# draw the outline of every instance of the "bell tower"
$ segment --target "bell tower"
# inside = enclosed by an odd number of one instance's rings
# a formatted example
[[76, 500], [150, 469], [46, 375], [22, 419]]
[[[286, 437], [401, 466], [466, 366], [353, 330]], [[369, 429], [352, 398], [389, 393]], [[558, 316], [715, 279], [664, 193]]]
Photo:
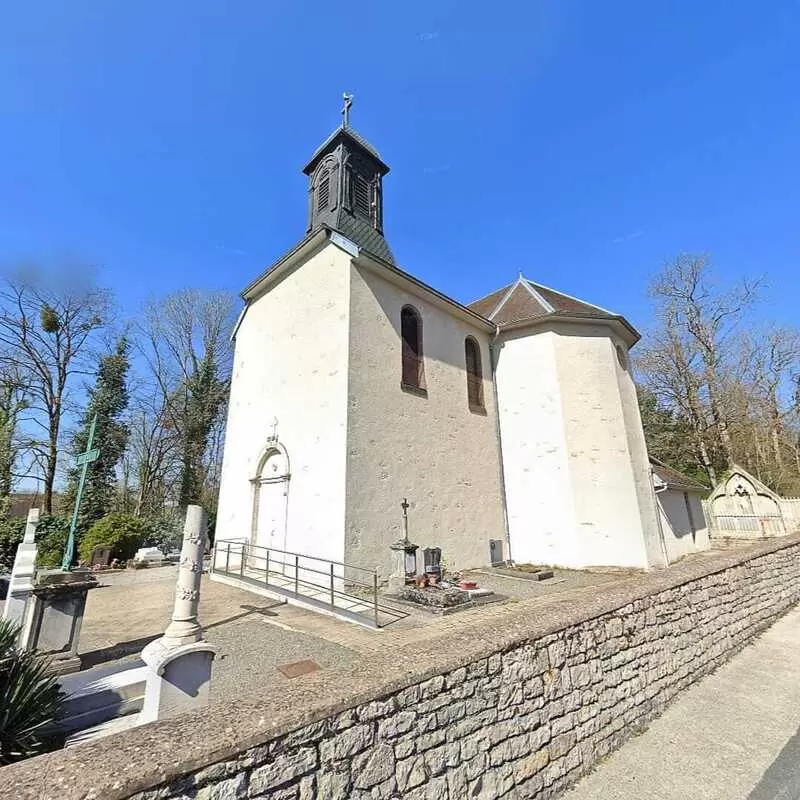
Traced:
[[382, 182], [389, 169], [374, 148], [350, 126], [349, 117], [352, 95], [344, 94], [343, 122], [315, 152], [302, 172], [309, 177], [308, 234], [323, 225], [336, 230], [373, 255], [394, 264], [394, 258], [383, 234], [383, 197]]

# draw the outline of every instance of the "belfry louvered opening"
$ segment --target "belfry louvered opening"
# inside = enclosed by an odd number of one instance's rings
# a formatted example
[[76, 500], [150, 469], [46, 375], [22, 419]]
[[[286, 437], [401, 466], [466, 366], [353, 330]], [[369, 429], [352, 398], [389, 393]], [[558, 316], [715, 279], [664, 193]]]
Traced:
[[366, 217], [370, 218], [371, 214], [370, 188], [368, 180], [360, 174], [356, 174], [354, 184], [354, 201], [355, 209]]
[[317, 192], [317, 211], [322, 211], [328, 207], [330, 196], [330, 171], [327, 170], [321, 174], [319, 178]]

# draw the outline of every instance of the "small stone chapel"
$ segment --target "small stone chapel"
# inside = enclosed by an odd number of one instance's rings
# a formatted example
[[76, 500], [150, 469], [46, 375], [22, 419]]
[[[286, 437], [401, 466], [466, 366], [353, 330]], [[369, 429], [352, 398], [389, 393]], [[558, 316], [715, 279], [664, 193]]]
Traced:
[[578, 568], [590, 566], [646, 567], [665, 564], [666, 554], [659, 532], [651, 472], [627, 353], [640, 336], [623, 316], [521, 277], [466, 306], [415, 277], [397, 263], [385, 235], [383, 182], [390, 169], [376, 149], [349, 125], [346, 103], [343, 123], [314, 152], [303, 171], [309, 180], [306, 236], [243, 290], [245, 306], [235, 330], [235, 352], [217, 523], [217, 536], [389, 572], [391, 544], [401, 537], [401, 501], [408, 497], [409, 538], [422, 547], [439, 547], [448, 568], [479, 567], [501, 559]]

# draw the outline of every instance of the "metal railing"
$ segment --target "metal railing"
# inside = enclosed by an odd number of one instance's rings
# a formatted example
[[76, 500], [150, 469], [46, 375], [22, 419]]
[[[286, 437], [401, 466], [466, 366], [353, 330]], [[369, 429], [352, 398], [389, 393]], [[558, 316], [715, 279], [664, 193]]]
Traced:
[[783, 518], [779, 515], [753, 515], [740, 514], [736, 515], [714, 515], [709, 518], [714, 531], [723, 535], [754, 535], [766, 537], [784, 535], [786, 531]]
[[334, 613], [379, 627], [381, 614], [396, 618], [405, 616], [402, 612], [380, 605], [378, 592], [379, 574], [377, 569], [371, 570], [342, 562], [252, 544], [242, 540], [220, 540], [215, 543], [212, 558], [212, 571], [269, 589], [288, 598], [294, 598], [314, 606], [324, 608]]

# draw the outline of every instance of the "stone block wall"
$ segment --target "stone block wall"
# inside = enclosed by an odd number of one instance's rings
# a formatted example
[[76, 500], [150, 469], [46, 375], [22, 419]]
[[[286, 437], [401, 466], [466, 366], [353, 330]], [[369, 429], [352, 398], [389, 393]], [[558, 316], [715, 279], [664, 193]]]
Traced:
[[[409, 675], [405, 686], [312, 721], [217, 762], [138, 794], [114, 794], [139, 800], [233, 800], [237, 798], [280, 800], [390, 800], [462, 800], [466, 798], [550, 798], [559, 795], [598, 761], [657, 716], [680, 691], [727, 660], [800, 599], [800, 545], [796, 541], [673, 585], [661, 578], [662, 588], [618, 607], [530, 639], [520, 636], [510, 646], [416, 682]], [[442, 646], [442, 641], [432, 640], [429, 647]]]

